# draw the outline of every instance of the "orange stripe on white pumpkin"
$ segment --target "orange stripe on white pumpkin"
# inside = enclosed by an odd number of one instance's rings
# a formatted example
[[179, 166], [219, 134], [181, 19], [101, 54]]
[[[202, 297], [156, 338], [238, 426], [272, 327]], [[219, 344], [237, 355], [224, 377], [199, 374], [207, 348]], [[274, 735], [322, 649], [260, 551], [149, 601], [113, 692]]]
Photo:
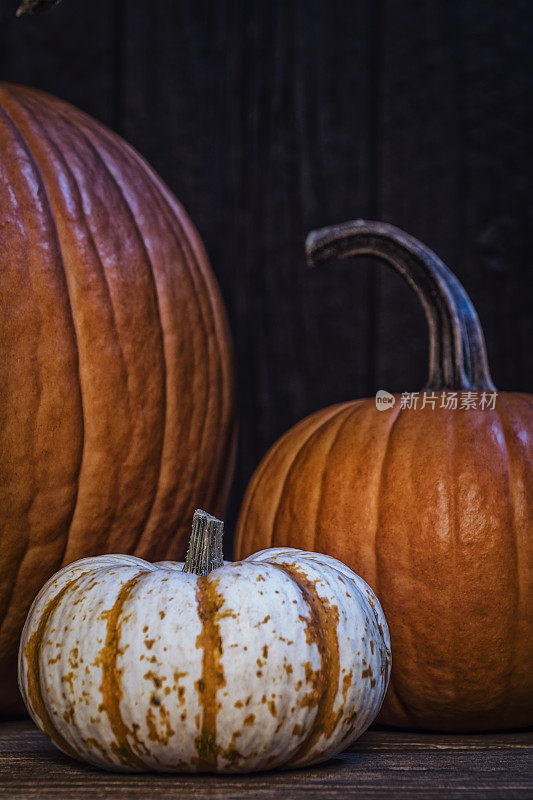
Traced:
[[38, 718], [39, 727], [54, 743], [72, 757], [77, 758], [75, 750], [64, 738], [57, 729], [47, 707], [41, 686], [41, 653], [43, 639], [51, 616], [61, 601], [63, 596], [69, 588], [72, 582], [65, 585], [47, 604], [40, 616], [38, 625], [24, 646], [24, 657], [27, 664], [27, 701], [30, 705], [30, 712], [33, 716]]
[[134, 748], [130, 738], [142, 749], [146, 751], [146, 747], [139, 741], [135, 728], [131, 729], [125, 724], [121, 714], [120, 703], [123, 696], [123, 690], [121, 680], [122, 671], [117, 667], [117, 659], [120, 652], [120, 637], [123, 619], [124, 605], [141, 578], [142, 573], [126, 581], [119, 590], [117, 598], [111, 609], [101, 614], [107, 618], [107, 626], [105, 643], [99, 655], [99, 659], [102, 671], [102, 680], [100, 688], [102, 699], [101, 707], [108, 717], [115, 739], [110, 744], [110, 748], [124, 766], [142, 769], [150, 768]]
[[316, 671], [309, 669], [308, 683], [311, 689], [302, 701], [311, 708], [316, 706], [316, 715], [312, 726], [307, 735], [299, 744], [288, 765], [301, 765], [306, 763], [320, 737], [329, 738], [342, 717], [342, 708], [334, 713], [334, 708], [340, 676], [339, 649], [337, 626], [339, 619], [339, 610], [326, 599], [319, 596], [316, 587], [316, 583], [309, 578], [302, 569], [295, 565], [279, 564], [274, 565], [285, 572], [295, 583], [309, 609], [309, 620], [302, 619], [306, 626], [307, 644], [317, 646], [321, 661], [320, 668]]
[[217, 696], [219, 689], [225, 685], [224, 671], [221, 664], [222, 642], [218, 618], [223, 599], [217, 591], [217, 581], [208, 576], [199, 576], [196, 591], [198, 611], [202, 626], [202, 630], [196, 641], [196, 647], [202, 649], [202, 673], [196, 684], [198, 696], [198, 704], [202, 711], [202, 721], [201, 730], [195, 741], [195, 746], [198, 753], [197, 768], [202, 771], [216, 771], [218, 754], [217, 735], [217, 717], [220, 706]]

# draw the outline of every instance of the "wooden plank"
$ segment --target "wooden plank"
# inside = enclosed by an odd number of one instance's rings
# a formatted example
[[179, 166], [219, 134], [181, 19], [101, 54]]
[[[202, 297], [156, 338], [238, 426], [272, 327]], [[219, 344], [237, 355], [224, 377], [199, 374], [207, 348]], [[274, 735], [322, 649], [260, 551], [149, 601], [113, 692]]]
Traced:
[[115, 28], [114, 3], [107, 0], [95, 0], [89, 3], [84, 0], [68, 0], [53, 10], [41, 15], [16, 18], [15, 11], [19, 2], [2, 3], [0, 10], [0, 74], [2, 80], [30, 86], [52, 93], [78, 106], [106, 124], [113, 125], [116, 119], [114, 110], [115, 96], [114, 84], [116, 79], [114, 63]]
[[[498, 388], [533, 390], [532, 315], [528, 312], [533, 296], [527, 241], [532, 215], [531, 190], [533, 135], [526, 118], [531, 114], [532, 36], [533, 17], [527, 0], [514, 3], [485, 2], [477, 0], [468, 3], [431, 1], [406, 3], [384, 0], [381, 82], [381, 170], [379, 216], [409, 231], [434, 249], [460, 278], [473, 300], [485, 330], [492, 369]], [[424, 381], [427, 357], [426, 333], [422, 314], [410, 294], [397, 279], [380, 272], [377, 341], [377, 375], [381, 386], [395, 390], [420, 388]]]
[[463, 205], [465, 245], [463, 258], [468, 266], [468, 280], [485, 327], [489, 356], [496, 385], [502, 389], [533, 392], [533, 315], [530, 310], [533, 296], [529, 239], [533, 216], [531, 177], [533, 173], [533, 129], [531, 125], [533, 58], [533, 17], [529, 0], [508, 3], [472, 1], [460, 4], [457, 18], [459, 55], [463, 63], [461, 77], [464, 138], [463, 149], [464, 170]]
[[252, 795], [262, 798], [375, 798], [402, 797], [423, 798], [529, 798], [533, 789], [532, 761], [533, 749], [533, 733], [513, 732], [498, 734], [452, 735], [373, 730], [368, 732], [347, 752], [319, 766], [307, 769], [240, 776], [150, 775], [127, 775], [111, 774], [74, 762], [61, 754], [28, 722], [0, 724], [0, 779], [4, 796], [11, 798], [90, 798], [104, 795], [108, 798], [132, 797], [199, 798], [221, 795], [229, 799]]
[[311, 0], [287, 3], [179, 2], [160, 0], [151, 4], [149, 25], [144, 4], [127, 4], [125, 9], [124, 134], [152, 162], [185, 205], [204, 238], [228, 308], [235, 344], [240, 416], [240, 448], [230, 525], [250, 474], [269, 445], [293, 423], [324, 405], [362, 394], [368, 369], [367, 322], [367, 275], [364, 268], [343, 264], [324, 272], [308, 273], [304, 256], [304, 238], [309, 228], [368, 213], [370, 188], [371, 6], [366, 0], [322, 2]]
[[425, 732], [373, 728], [368, 731], [355, 743], [351, 749], [358, 752], [364, 752], [382, 750], [390, 751], [421, 750], [483, 750], [506, 749], [533, 749], [533, 731], [506, 731], [497, 733], [459, 734], [447, 734], [436, 732], [429, 733]]
[[[407, 12], [405, 4], [392, 0], [383, 0], [382, 57], [379, 90], [381, 98], [380, 109], [381, 166], [380, 170], [379, 217], [404, 229], [434, 249], [460, 277], [465, 277], [459, 259], [459, 231], [457, 201], [460, 184], [460, 148], [456, 107], [455, 61], [452, 57], [454, 34], [449, 3], [433, 0], [410, 3]], [[426, 383], [428, 358], [428, 334], [422, 309], [410, 289], [384, 266], [379, 273], [378, 318], [376, 337], [376, 374], [379, 387], [391, 391], [418, 390]]]

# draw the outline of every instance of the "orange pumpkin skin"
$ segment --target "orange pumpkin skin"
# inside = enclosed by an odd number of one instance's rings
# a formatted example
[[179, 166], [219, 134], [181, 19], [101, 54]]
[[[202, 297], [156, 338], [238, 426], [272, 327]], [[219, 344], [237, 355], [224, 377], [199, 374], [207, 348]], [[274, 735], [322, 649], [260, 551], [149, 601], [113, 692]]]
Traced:
[[240, 514], [235, 551], [236, 559], [245, 557], [258, 548], [284, 546], [319, 550], [347, 563], [374, 589], [390, 623], [393, 660], [391, 683], [378, 721], [385, 724], [446, 730], [506, 728], [531, 724], [533, 687], [531, 609], [526, 608], [533, 522], [533, 457], [530, 440], [523, 432], [533, 429], [533, 396], [499, 393], [496, 411], [399, 410], [399, 397], [392, 411], [378, 412], [373, 399], [343, 404], [314, 414], [284, 435], [266, 456], [251, 480]]
[[190, 515], [200, 503], [221, 515], [232, 474], [234, 447], [233, 382], [230, 336], [219, 292], [201, 241], [182, 207], [145, 161], [120, 138], [78, 110], [41, 92], [3, 84], [0, 88], [0, 236], [2, 252], [0, 370], [0, 714], [20, 708], [16, 682], [16, 654], [19, 636], [31, 601], [45, 580], [64, 564], [98, 553], [124, 552], [152, 559], [182, 558], [188, 540]]
[[389, 623], [393, 664], [390, 686], [378, 721], [393, 726], [442, 730], [479, 730], [525, 726], [533, 723], [533, 669], [532, 569], [533, 553], [533, 395], [498, 393], [495, 410], [447, 410], [422, 406], [422, 392], [416, 409], [401, 408], [400, 395], [391, 410], [377, 411], [374, 398], [345, 403], [317, 412], [290, 430], [270, 449], [250, 481], [240, 514], [234, 554], [238, 560], [257, 550], [281, 545], [323, 552], [345, 562], [364, 579], [376, 593]]

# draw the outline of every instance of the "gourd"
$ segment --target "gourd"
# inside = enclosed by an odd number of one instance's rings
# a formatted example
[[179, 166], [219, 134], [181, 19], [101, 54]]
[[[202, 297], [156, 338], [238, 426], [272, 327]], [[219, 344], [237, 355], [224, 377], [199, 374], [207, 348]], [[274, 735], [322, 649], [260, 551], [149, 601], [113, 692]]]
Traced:
[[31, 716], [52, 741], [67, 754], [105, 768], [127, 771], [149, 770], [242, 772], [282, 766], [299, 766], [325, 760], [347, 746], [372, 722], [380, 707], [388, 683], [390, 664], [389, 634], [383, 613], [373, 591], [344, 565], [326, 556], [285, 548], [266, 550], [238, 563], [222, 563], [222, 523], [204, 512], [196, 512], [186, 565], [173, 562], [150, 563], [131, 556], [107, 555], [77, 561], [52, 577], [33, 602], [20, 642], [19, 685]]
[[[402, 727], [447, 730], [477, 730], [525, 726], [533, 723], [533, 623], [532, 611], [533, 499], [533, 396], [521, 393], [495, 392], [489, 372], [483, 334], [475, 311], [463, 287], [437, 256], [417, 240], [388, 224], [356, 221], [311, 233], [306, 244], [310, 265], [361, 254], [382, 258], [403, 276], [420, 297], [428, 320], [430, 336], [429, 379], [412, 409], [397, 395], [394, 406], [378, 411], [374, 398], [343, 403], [313, 414], [284, 435], [269, 451], [250, 481], [240, 513], [234, 556], [239, 559], [256, 549], [281, 544], [324, 552], [347, 563], [375, 589], [389, 622], [395, 668], [379, 722]], [[448, 404], [454, 391], [458, 409], [442, 407], [443, 398]], [[478, 408], [461, 403], [473, 398]]]
[[19, 638], [32, 599], [48, 577], [63, 565], [82, 557], [107, 552], [130, 552], [147, 558], [184, 557], [189, 532], [183, 523], [201, 502], [221, 514], [232, 474], [234, 442], [233, 380], [230, 336], [219, 292], [200, 238], [180, 204], [144, 160], [127, 143], [83, 113], [53, 97], [29, 89], [0, 84], [0, 182], [2, 275], [0, 283], [2, 326], [0, 346], [0, 715], [24, 708], [16, 688], [16, 656]]

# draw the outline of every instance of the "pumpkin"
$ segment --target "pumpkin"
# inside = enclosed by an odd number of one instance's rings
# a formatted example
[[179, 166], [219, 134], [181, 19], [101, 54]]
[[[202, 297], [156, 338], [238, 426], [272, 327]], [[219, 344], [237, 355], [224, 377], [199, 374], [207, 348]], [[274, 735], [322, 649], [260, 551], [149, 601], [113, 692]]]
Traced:
[[222, 513], [232, 472], [234, 442], [233, 393], [230, 337], [220, 295], [199, 236], [179, 203], [147, 164], [129, 145], [85, 114], [43, 93], [0, 84], [0, 178], [2, 278], [0, 284], [2, 319], [0, 355], [0, 714], [24, 708], [16, 688], [16, 653], [22, 627], [32, 599], [48, 577], [65, 564], [82, 557], [107, 552], [127, 552], [150, 558], [180, 558], [185, 554], [189, 532], [183, 522], [200, 502]]
[[414, 238], [387, 224], [357, 221], [311, 233], [306, 244], [311, 265], [360, 254], [382, 258], [400, 273], [420, 297], [429, 323], [430, 359], [428, 383], [419, 395], [395, 396], [381, 411], [375, 398], [342, 403], [314, 414], [285, 434], [269, 451], [250, 481], [239, 517], [234, 556], [239, 559], [256, 549], [280, 544], [325, 552], [347, 563], [375, 589], [389, 623], [395, 668], [379, 721], [393, 726], [457, 731], [516, 727], [533, 724], [533, 638], [531, 572], [533, 545], [533, 396], [519, 393], [496, 393], [489, 374], [482, 330], [475, 311], [463, 287], [436, 255]]
[[63, 569], [46, 584], [31, 607], [21, 639], [19, 662], [20, 687], [31, 716], [52, 741], [67, 754], [105, 768], [126, 771], [148, 770], [242, 772], [282, 766], [300, 766], [325, 760], [347, 746], [371, 723], [379, 709], [388, 683], [390, 656], [388, 628], [378, 602], [370, 587], [342, 564], [329, 557], [293, 549], [266, 550], [238, 563], [222, 563], [222, 523], [204, 512], [195, 512], [191, 542], [185, 565], [170, 561], [153, 564], [131, 556], [113, 555], [83, 559]]

